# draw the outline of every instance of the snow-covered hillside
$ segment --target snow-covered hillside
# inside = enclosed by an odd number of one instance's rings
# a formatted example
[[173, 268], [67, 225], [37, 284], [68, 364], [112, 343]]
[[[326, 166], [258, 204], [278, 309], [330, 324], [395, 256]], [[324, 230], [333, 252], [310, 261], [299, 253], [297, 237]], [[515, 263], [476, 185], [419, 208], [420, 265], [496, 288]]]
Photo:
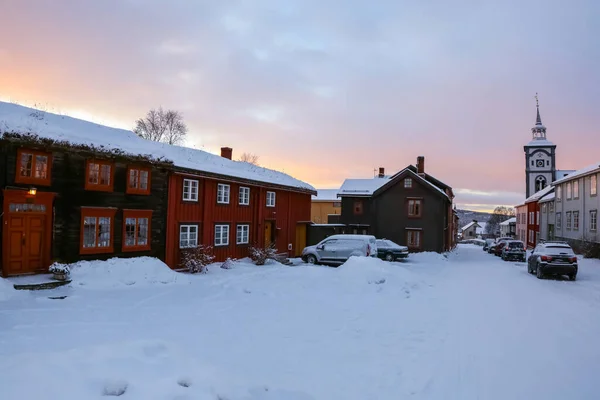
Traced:
[[108, 150], [116, 149], [132, 155], [149, 155], [155, 158], [171, 161], [178, 167], [252, 180], [260, 182], [277, 184], [311, 190], [315, 190], [312, 186], [281, 172], [238, 161], [233, 161], [205, 151], [179, 146], [173, 146], [141, 139], [131, 131], [109, 127], [62, 115], [55, 114], [10, 103], [0, 102], [0, 137], [7, 133], [34, 134], [40, 137], [77, 144], [104, 148]]
[[[124, 392], [122, 399], [269, 400], [308, 400], [423, 399], [440, 400], [597, 399], [600, 385], [596, 375], [600, 353], [600, 261], [582, 259], [577, 282], [538, 279], [527, 274], [524, 263], [504, 262], [474, 246], [464, 245], [446, 258], [437, 254], [413, 254], [406, 262], [386, 263], [375, 259], [357, 258], [338, 268], [301, 265], [286, 267], [278, 264], [259, 267], [238, 262], [231, 271], [213, 267], [207, 275], [189, 276], [189, 284], [160, 283], [90, 289], [75, 282], [72, 286], [44, 292], [27, 292], [0, 300], [0, 399], [65, 400], [98, 399]], [[68, 296], [60, 301], [47, 297]]]

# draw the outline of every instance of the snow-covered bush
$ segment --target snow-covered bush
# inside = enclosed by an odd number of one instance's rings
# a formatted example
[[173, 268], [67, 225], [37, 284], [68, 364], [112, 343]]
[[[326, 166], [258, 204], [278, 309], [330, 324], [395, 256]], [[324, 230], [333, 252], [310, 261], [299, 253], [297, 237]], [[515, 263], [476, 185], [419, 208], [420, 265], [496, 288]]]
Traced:
[[212, 263], [215, 257], [213, 254], [213, 250], [212, 246], [205, 246], [201, 245], [194, 248], [187, 248], [182, 250], [182, 263], [185, 268], [192, 274], [197, 273], [204, 273], [208, 272], [207, 266]]
[[232, 269], [236, 260], [236, 259], [227, 258], [225, 262], [224, 261], [220, 268], [225, 269]]
[[68, 265], [60, 263], [54, 262], [49, 268], [49, 272], [55, 274], [63, 274], [67, 275], [70, 274], [70, 269]]
[[250, 253], [250, 257], [255, 264], [256, 265], [264, 265], [267, 260], [271, 259], [275, 260], [277, 255], [277, 250], [274, 244], [264, 247], [250, 247], [249, 251]]

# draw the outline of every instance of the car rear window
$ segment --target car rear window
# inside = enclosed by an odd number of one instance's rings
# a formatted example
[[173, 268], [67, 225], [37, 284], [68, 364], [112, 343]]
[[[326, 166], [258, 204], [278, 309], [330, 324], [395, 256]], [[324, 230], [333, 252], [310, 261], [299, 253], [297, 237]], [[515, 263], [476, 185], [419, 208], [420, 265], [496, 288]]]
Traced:
[[512, 248], [524, 248], [523, 243], [519, 242], [511, 242], [510, 244], [509, 242], [509, 247]]
[[570, 254], [574, 254], [573, 249], [567, 246], [546, 246], [547, 249], [552, 249], [549, 251], [558, 252], [565, 252]]

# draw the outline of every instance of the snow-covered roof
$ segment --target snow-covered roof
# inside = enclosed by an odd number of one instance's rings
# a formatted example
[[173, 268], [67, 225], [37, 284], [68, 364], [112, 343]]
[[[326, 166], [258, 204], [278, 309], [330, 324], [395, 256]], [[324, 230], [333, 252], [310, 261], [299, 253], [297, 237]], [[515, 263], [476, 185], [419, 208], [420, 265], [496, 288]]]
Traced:
[[382, 178], [376, 177], [375, 178], [365, 179], [346, 179], [342, 185], [339, 190], [339, 195], [341, 196], [345, 195], [350, 196], [371, 196], [375, 191], [381, 187], [386, 183], [389, 182], [389, 178], [387, 177]]
[[313, 200], [311, 201], [336, 201], [338, 200], [337, 195], [340, 189], [317, 189], [317, 195], [312, 195], [311, 199]]
[[476, 229], [478, 227], [481, 227], [481, 225], [478, 225], [480, 224], [474, 221], [471, 221], [471, 222], [461, 228], [461, 231], [464, 231], [469, 229], [473, 226], [476, 225]]
[[553, 201], [555, 198], [555, 192], [551, 192], [539, 200], [540, 203], [545, 202]]
[[574, 179], [583, 176], [594, 173], [600, 172], [600, 161], [581, 169], [575, 171], [571, 173], [567, 176], [557, 180], [552, 183], [554, 185]]
[[556, 180], [557, 180], [561, 179], [569, 175], [576, 171], [574, 170], [557, 170], [556, 173]]
[[547, 186], [543, 189], [535, 193], [531, 196], [525, 200], [525, 203], [529, 203], [531, 202], [538, 201], [545, 196], [554, 190], [554, 186], [548, 185], [550, 186]]
[[511, 223], [515, 223], [516, 225], [516, 217], [513, 217], [501, 223], [500, 224], [500, 225], [505, 226], [507, 226], [511, 224]]
[[233, 161], [217, 155], [201, 150], [155, 142], [142, 139], [131, 131], [122, 129], [113, 128], [82, 120], [62, 115], [58, 115], [10, 103], [0, 102], [0, 134], [11, 133], [24, 134], [34, 134], [40, 137], [61, 141], [65, 141], [73, 144], [103, 147], [107, 150], [119, 150], [132, 155], [150, 155], [154, 158], [159, 158], [173, 162], [176, 167], [259, 182], [314, 191], [312, 186], [281, 172], [240, 161]]
[[554, 146], [556, 145], [552, 142], [546, 139], [533, 139], [533, 140], [529, 142], [526, 146], [531, 147], [537, 147]]

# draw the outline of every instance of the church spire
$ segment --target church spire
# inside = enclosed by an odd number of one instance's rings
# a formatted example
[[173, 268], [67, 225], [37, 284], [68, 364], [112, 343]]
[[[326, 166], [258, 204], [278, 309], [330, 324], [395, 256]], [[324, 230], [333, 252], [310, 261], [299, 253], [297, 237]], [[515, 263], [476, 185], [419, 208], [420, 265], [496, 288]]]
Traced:
[[537, 115], [536, 121], [536, 125], [542, 125], [539, 108], [539, 101], [537, 92], [535, 97], [536, 101]]
[[542, 123], [539, 108], [539, 103], [538, 94], [536, 93], [535, 97], [536, 101], [536, 105], [537, 113], [536, 122], [535, 126], [531, 129], [534, 141], [535, 140], [546, 140], [546, 128]]

